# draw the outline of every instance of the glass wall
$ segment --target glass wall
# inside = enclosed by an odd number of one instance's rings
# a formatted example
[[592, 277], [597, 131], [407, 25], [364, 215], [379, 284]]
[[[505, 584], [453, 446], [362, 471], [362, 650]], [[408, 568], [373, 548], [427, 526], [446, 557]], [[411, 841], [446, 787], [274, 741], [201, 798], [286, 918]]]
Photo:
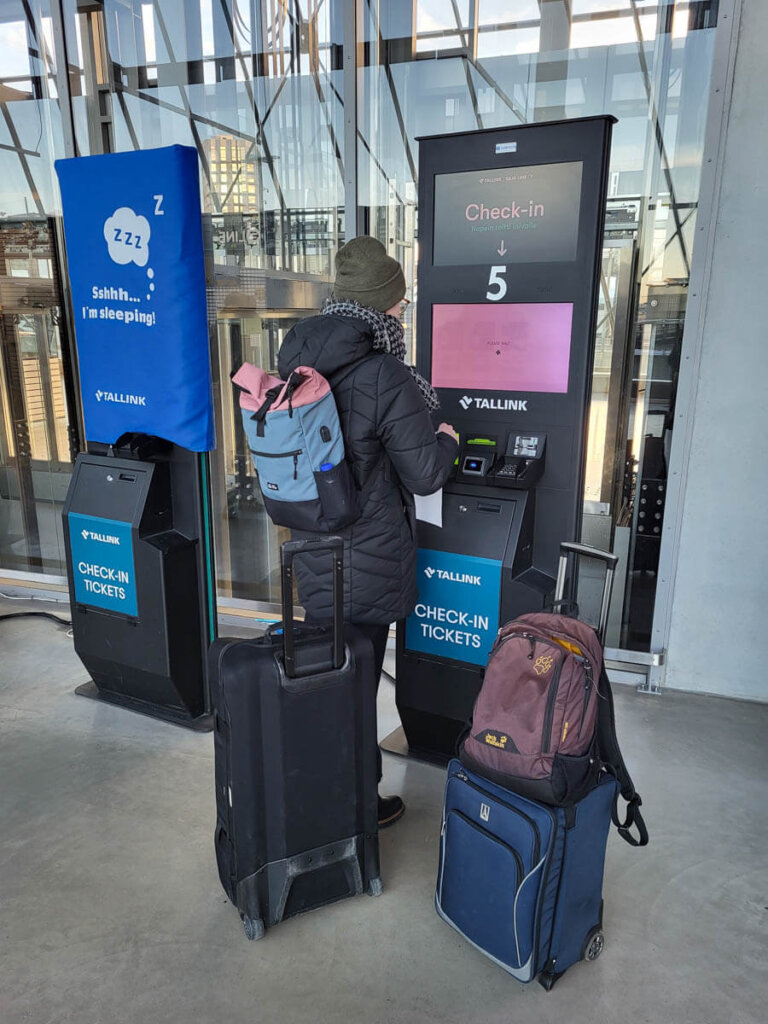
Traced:
[[[281, 340], [294, 322], [318, 309], [330, 288], [335, 250], [344, 239], [345, 180], [357, 186], [359, 227], [381, 238], [414, 283], [418, 254], [417, 182], [418, 136], [609, 113], [615, 116], [585, 490], [584, 537], [623, 551], [624, 602], [610, 642], [639, 649], [648, 645], [664, 506], [666, 468], [696, 212], [718, 0], [152, 0], [0, 0], [0, 299], [2, 307], [0, 462], [0, 566], [63, 572], [59, 511], [68, 478], [71, 441], [82, 442], [66, 359], [69, 345], [60, 306], [55, 157], [180, 144], [194, 146], [199, 154], [218, 447], [213, 456], [218, 584], [220, 597], [274, 602], [279, 534], [266, 519], [255, 484], [228, 376], [245, 359], [272, 369]], [[345, 155], [345, 95], [357, 130], [356, 174]], [[344, 75], [343, 40], [356, 32], [356, 75]], [[416, 303], [408, 308], [406, 325], [412, 345]]]
[[696, 215], [710, 75], [718, 4], [712, 0], [503, 0], [382, 0], [366, 5], [363, 26], [365, 63], [359, 106], [360, 189], [366, 224], [406, 266], [413, 259], [418, 237], [416, 198], [419, 136], [610, 113], [619, 119], [614, 129], [585, 486], [584, 538], [623, 552], [624, 606], [609, 635], [610, 645], [648, 649], [664, 507], [666, 467]]
[[343, 226], [342, 97], [338, 55], [341, 34], [333, 23], [335, 4], [306, 0], [290, 3], [250, 3], [246, 0], [155, 0], [154, 4], [133, 0], [65, 0], [67, 45], [74, 71], [73, 108], [78, 149], [81, 154], [182, 144], [195, 147], [199, 157], [218, 447], [212, 457], [216, 556], [219, 596], [264, 601], [277, 601], [277, 553], [281, 537], [264, 514], [229, 377], [246, 360], [273, 370], [282, 337], [297, 320], [316, 311], [329, 291], [334, 255]]
[[61, 12], [46, 0], [4, 0], [0, 5], [0, 394], [3, 400], [0, 421], [0, 567], [14, 571], [60, 575], [64, 570], [61, 510], [71, 471], [70, 405], [73, 393], [62, 307], [56, 225], [59, 208], [52, 161], [65, 153], [63, 121], [57, 80], [63, 57], [57, 38]]

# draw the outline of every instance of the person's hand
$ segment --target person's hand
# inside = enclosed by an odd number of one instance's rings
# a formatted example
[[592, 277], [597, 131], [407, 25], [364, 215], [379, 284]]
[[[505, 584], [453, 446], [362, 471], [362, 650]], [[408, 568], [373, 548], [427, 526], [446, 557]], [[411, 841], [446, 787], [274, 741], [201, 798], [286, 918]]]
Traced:
[[458, 443], [459, 439], [459, 436], [452, 426], [446, 423], [441, 423], [438, 428], [438, 432], [442, 432], [447, 434], [450, 436]]

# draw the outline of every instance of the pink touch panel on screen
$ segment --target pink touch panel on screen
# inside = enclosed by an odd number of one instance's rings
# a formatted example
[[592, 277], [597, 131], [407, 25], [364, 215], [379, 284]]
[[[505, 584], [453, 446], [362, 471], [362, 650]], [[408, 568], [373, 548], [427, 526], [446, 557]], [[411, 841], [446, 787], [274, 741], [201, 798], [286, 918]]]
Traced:
[[573, 308], [571, 303], [508, 303], [495, 306], [484, 304], [443, 304], [433, 306], [432, 380], [433, 386], [444, 388], [556, 393], [567, 393]]

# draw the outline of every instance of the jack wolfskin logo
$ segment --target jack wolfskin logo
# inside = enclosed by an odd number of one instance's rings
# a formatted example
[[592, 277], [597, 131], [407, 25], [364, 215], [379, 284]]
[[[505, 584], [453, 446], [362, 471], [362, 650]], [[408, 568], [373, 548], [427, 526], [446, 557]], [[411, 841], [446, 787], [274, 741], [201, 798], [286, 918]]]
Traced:
[[433, 567], [428, 567], [424, 569], [424, 571], [425, 575], [430, 579], [433, 577], [436, 571]]
[[547, 673], [552, 669], [554, 662], [553, 656], [549, 655], [541, 655], [536, 660], [534, 664], [534, 670], [537, 675], [543, 675]]
[[491, 809], [489, 805], [485, 803], [481, 803], [480, 808], [480, 816], [481, 820], [488, 822], [490, 817], [490, 811]]
[[468, 410], [471, 405], [473, 401], [472, 397], [464, 395], [460, 400], [460, 404], [464, 410]]
[[509, 735], [491, 730], [486, 730], [473, 737], [474, 739], [488, 746], [511, 753], [520, 753], [514, 741]]

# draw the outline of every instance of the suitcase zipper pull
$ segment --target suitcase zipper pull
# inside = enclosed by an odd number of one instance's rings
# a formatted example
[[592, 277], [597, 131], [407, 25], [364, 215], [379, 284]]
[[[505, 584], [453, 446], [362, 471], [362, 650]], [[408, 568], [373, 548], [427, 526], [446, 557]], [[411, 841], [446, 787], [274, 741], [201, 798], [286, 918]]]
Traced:
[[527, 656], [529, 660], [533, 660], [535, 652], [535, 638], [531, 634], [527, 633], [522, 634], [529, 642], [530, 646], [530, 650], [528, 656]]

